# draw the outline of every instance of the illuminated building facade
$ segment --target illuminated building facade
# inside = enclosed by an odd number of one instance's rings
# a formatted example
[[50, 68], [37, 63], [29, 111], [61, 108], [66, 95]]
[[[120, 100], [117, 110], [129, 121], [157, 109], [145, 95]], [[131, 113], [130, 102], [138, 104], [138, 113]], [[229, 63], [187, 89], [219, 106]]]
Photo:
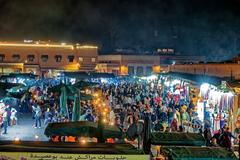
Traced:
[[143, 76], [148, 75], [152, 73], [160, 73], [160, 56], [156, 55], [123, 55], [119, 54], [117, 55], [99, 55], [98, 58], [98, 64], [96, 68], [97, 72], [102, 72], [113, 73], [117, 75], [130, 75]]
[[240, 80], [240, 65], [236, 63], [207, 63], [205, 64], [184, 64], [174, 65], [170, 65], [168, 71], [173, 72], [186, 73], [203, 75], [214, 76], [224, 78], [222, 77], [233, 79]]
[[22, 72], [29, 73], [31, 72], [39, 75], [44, 74], [53, 74], [63, 70], [68, 71], [94, 71], [97, 63], [98, 49], [96, 46], [78, 45], [79, 44], [74, 45], [70, 45], [63, 43], [61, 44], [37, 42], [25, 43], [14, 43], [0, 42], [0, 73], [5, 74], [15, 72]]

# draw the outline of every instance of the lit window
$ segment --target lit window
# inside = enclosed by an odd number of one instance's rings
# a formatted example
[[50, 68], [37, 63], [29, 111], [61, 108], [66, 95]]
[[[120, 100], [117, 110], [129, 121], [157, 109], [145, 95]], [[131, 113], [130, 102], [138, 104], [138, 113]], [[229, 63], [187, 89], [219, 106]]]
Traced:
[[47, 62], [48, 60], [48, 55], [43, 55], [42, 54], [41, 59], [43, 62]]
[[152, 73], [152, 67], [151, 66], [147, 66], [146, 69], [146, 75], [151, 75]]
[[93, 62], [96, 62], [96, 58], [91, 58], [92, 63]]
[[83, 62], [83, 57], [79, 57], [79, 62]]
[[60, 55], [56, 55], [55, 58], [56, 62], [61, 62], [62, 58], [62, 56]]
[[134, 75], [134, 66], [128, 66], [128, 74], [130, 75]]
[[3, 62], [5, 58], [5, 55], [4, 54], [0, 54], [0, 62]]
[[13, 61], [19, 61], [20, 59], [20, 55], [18, 54], [14, 54], [12, 57]]
[[28, 55], [27, 58], [28, 62], [33, 62], [35, 58], [35, 55]]
[[74, 60], [74, 55], [69, 55], [68, 58], [68, 62], [73, 62]]
[[142, 76], [143, 74], [143, 67], [139, 66], [137, 68], [137, 74], [138, 76]]

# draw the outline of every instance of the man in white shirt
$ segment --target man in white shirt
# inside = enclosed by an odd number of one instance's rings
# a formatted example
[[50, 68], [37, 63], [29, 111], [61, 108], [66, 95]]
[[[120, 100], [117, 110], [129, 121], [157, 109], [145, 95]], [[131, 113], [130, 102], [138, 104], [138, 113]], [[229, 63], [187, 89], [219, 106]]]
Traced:
[[10, 115], [11, 123], [12, 125], [16, 125], [17, 123], [17, 110], [14, 108], [12, 108], [11, 111], [11, 117]]
[[35, 128], [38, 128], [36, 127], [41, 128], [41, 119], [42, 113], [41, 109], [39, 105], [35, 105], [37, 106], [33, 106], [33, 110], [35, 114], [34, 116], [35, 120]]

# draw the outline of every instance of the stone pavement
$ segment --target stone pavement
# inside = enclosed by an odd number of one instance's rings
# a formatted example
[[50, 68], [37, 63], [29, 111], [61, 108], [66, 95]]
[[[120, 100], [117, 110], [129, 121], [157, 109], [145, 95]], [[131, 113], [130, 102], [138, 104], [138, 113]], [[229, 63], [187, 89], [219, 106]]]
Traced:
[[3, 130], [1, 128], [0, 141], [5, 140], [14, 140], [15, 138], [19, 138], [20, 140], [27, 141], [33, 141], [38, 139], [40, 141], [48, 141], [48, 138], [44, 135], [44, 131], [45, 127], [43, 125], [43, 118], [42, 121], [42, 127], [40, 128], [34, 128], [33, 125], [34, 121], [31, 116], [31, 114], [20, 114], [18, 117], [18, 125], [16, 125], [8, 127], [7, 134], [2, 134]]

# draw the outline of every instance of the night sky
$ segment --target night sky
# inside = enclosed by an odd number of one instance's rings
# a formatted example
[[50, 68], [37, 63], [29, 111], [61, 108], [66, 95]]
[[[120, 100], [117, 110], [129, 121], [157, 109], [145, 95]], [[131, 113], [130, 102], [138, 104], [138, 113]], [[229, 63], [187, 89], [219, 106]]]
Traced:
[[139, 53], [144, 52], [152, 52], [159, 48], [173, 48], [182, 55], [206, 55], [210, 60], [214, 61], [228, 59], [240, 53], [240, 0], [144, 0], [49, 0], [0, 0], [0, 40], [21, 40], [25, 39], [42, 40], [49, 40], [61, 42], [75, 42], [95, 44], [99, 46], [101, 52], [108, 53], [117, 49], [125, 49]]

